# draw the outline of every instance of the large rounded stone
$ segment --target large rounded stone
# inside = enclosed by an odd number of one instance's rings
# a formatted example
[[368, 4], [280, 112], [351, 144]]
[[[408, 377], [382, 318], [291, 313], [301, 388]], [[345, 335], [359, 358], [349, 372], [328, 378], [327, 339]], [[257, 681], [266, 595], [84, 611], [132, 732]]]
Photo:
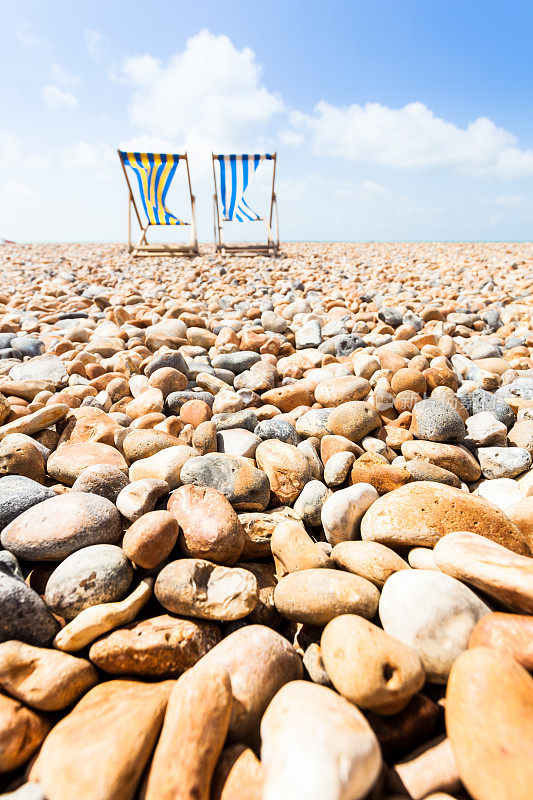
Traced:
[[379, 497], [377, 490], [368, 483], [362, 482], [333, 493], [325, 501], [321, 511], [321, 520], [327, 541], [333, 546], [339, 543], [357, 538], [361, 521], [370, 507]]
[[335, 565], [339, 568], [360, 576], [370, 581], [380, 589], [391, 575], [395, 572], [409, 568], [409, 564], [390, 548], [376, 542], [366, 541], [349, 541], [341, 542], [334, 547], [331, 553], [331, 558]]
[[44, 711], [56, 711], [61, 710], [72, 704], [97, 683], [98, 677], [96, 670], [88, 661], [50, 648], [40, 648], [14, 640], [0, 643], [0, 685], [4, 691], [33, 708]]
[[344, 403], [334, 409], [329, 416], [326, 424], [327, 428], [330, 433], [343, 436], [354, 442], [358, 442], [372, 431], [381, 425], [381, 419], [375, 407], [369, 403], [362, 401], [353, 401]]
[[121, 514], [130, 522], [134, 522], [154, 510], [158, 500], [169, 493], [170, 489], [169, 485], [166, 481], [155, 478], [143, 478], [127, 484], [120, 492], [116, 499], [116, 505]]
[[97, 544], [81, 549], [67, 557], [51, 574], [46, 586], [45, 599], [48, 606], [56, 613], [66, 619], [72, 619], [86, 608], [102, 603], [112, 602], [122, 599], [129, 589], [133, 576], [132, 567], [121, 548], [110, 544]]
[[533, 677], [509, 656], [492, 649], [480, 647], [464, 652], [454, 664], [449, 678], [446, 696], [446, 727], [462, 781], [471, 796], [483, 800], [529, 800], [533, 781]]
[[120, 452], [109, 445], [99, 442], [84, 442], [73, 444], [62, 444], [49, 458], [47, 464], [47, 472], [54, 479], [71, 487], [75, 481], [86, 468], [97, 465], [106, 465], [114, 467], [126, 473], [128, 468], [126, 461]]
[[302, 523], [295, 520], [285, 520], [277, 525], [272, 535], [271, 542], [271, 548], [278, 574], [283, 574], [303, 569], [316, 568], [331, 566], [330, 559], [321, 547], [311, 539]]
[[329, 677], [338, 692], [360, 708], [368, 709], [381, 714], [396, 714], [405, 707], [413, 695], [421, 689], [425, 682], [425, 673], [419, 656], [415, 650], [389, 635], [372, 623], [357, 615], [341, 615], [330, 621], [323, 631], [320, 643], [323, 661]]
[[50, 721], [43, 716], [27, 708], [16, 700], [0, 694], [0, 773], [10, 772], [24, 765], [34, 753], [44, 740], [50, 728]]
[[142, 459], [147, 458], [167, 448], [177, 446], [181, 444], [177, 437], [171, 435], [163, 431], [152, 429], [145, 430], [141, 429], [137, 429], [130, 432], [125, 438], [122, 444], [124, 455], [130, 463]]
[[379, 591], [372, 583], [356, 575], [327, 568], [323, 569], [306, 569], [291, 573], [280, 580], [274, 592], [275, 606], [284, 618], [297, 622], [320, 626], [325, 625], [335, 617], [341, 614], [358, 614], [367, 618], [372, 618], [376, 612], [379, 600]]
[[90, 690], [67, 716], [56, 724], [41, 750], [30, 772], [30, 780], [40, 783], [48, 800], [109, 800], [130, 800], [135, 794], [144, 769], [153, 751], [164, 717], [167, 699], [174, 682], [145, 683], [127, 680], [115, 680], [102, 683]]
[[244, 531], [238, 516], [230, 503], [221, 492], [209, 487], [197, 486], [189, 484], [178, 489], [171, 495], [167, 507], [180, 527], [180, 546], [186, 555], [197, 558], [204, 558], [217, 563], [232, 565], [238, 560], [243, 550], [245, 539]]
[[90, 648], [89, 657], [94, 664], [103, 671], [116, 675], [128, 675], [158, 677], [176, 677], [194, 665], [213, 647], [220, 641], [220, 633], [218, 627], [212, 623], [181, 619], [165, 615], [139, 621], [112, 632], [98, 640]]
[[261, 759], [265, 772], [263, 800], [302, 800], [361, 800], [366, 797], [378, 777], [381, 766], [381, 753], [376, 737], [362, 713], [354, 706], [329, 688], [302, 681], [294, 681], [281, 688], [268, 707], [261, 723]]
[[14, 556], [7, 552], [2, 552], [0, 563], [0, 641], [16, 639], [37, 646], [46, 646], [50, 644], [60, 627], [42, 599], [24, 580]]
[[10, 378], [14, 381], [39, 380], [48, 381], [56, 386], [66, 383], [68, 376], [64, 363], [57, 355], [49, 354], [32, 358], [19, 365], [14, 366], [9, 373]]
[[178, 524], [172, 515], [166, 511], [153, 511], [145, 514], [134, 522], [125, 533], [122, 545], [125, 554], [132, 562], [145, 569], [153, 569], [163, 562], [171, 553], [176, 543], [178, 536]]
[[56, 496], [55, 492], [51, 488], [46, 488], [32, 479], [23, 476], [13, 475], [8, 475], [0, 478], [0, 531], [17, 517], [35, 505]]
[[59, 441], [61, 447], [64, 443], [75, 444], [98, 442], [108, 445], [113, 449], [115, 432], [120, 428], [120, 424], [108, 414], [98, 408], [89, 406], [83, 406], [79, 408], [70, 410], [68, 419]]
[[397, 488], [411, 481], [411, 477], [408, 471], [402, 466], [390, 464], [385, 457], [377, 453], [367, 452], [358, 458], [353, 464], [349, 480], [350, 484], [355, 484], [366, 483], [372, 485], [377, 490], [380, 495], [390, 492]]
[[286, 639], [270, 628], [254, 624], [239, 629], [230, 634], [211, 650], [202, 660], [202, 665], [220, 667], [226, 670], [230, 678], [233, 696], [233, 701], [229, 731], [229, 740], [248, 743], [255, 747], [259, 741], [259, 726], [265, 710], [276, 693], [284, 684], [302, 677], [303, 672], [302, 661], [295, 649]]
[[181, 476], [182, 483], [214, 488], [223, 493], [235, 509], [246, 511], [263, 511], [268, 505], [270, 497], [270, 485], [267, 475], [260, 470], [252, 466], [248, 459], [217, 453], [211, 453], [189, 459], [182, 469]]
[[456, 442], [464, 439], [466, 432], [465, 424], [459, 414], [451, 405], [431, 399], [416, 403], [412, 411], [412, 423], [411, 430], [414, 435], [420, 439], [436, 442]]
[[200, 665], [196, 668], [189, 670], [177, 681], [170, 696], [163, 727], [153, 758], [146, 786], [145, 800], [174, 800], [178, 798], [194, 800], [209, 800], [212, 776], [226, 738], [231, 713], [232, 699], [230, 680], [226, 672], [219, 668], [208, 668]]
[[456, 488], [461, 488], [461, 481], [456, 475], [448, 470], [442, 468], [420, 458], [406, 461], [405, 468], [410, 475], [412, 480], [421, 481], [429, 481], [441, 483], [452, 486]]
[[121, 534], [120, 514], [110, 501], [97, 495], [78, 492], [70, 492], [47, 499], [21, 514], [2, 531], [1, 540], [3, 546], [18, 557], [32, 561], [57, 561], [65, 558], [76, 551], [90, 545], [117, 542]]
[[11, 474], [25, 476], [34, 480], [41, 484], [44, 483], [46, 471], [45, 460], [37, 447], [37, 443], [33, 444], [30, 440], [26, 441], [17, 439], [20, 434], [16, 434], [6, 437], [0, 441], [0, 478]]
[[172, 490], [182, 484], [181, 473], [185, 464], [195, 455], [195, 451], [189, 446], [180, 444], [162, 449], [148, 457], [139, 459], [132, 464], [129, 470], [129, 478], [133, 482], [145, 479], [154, 479], [166, 482]]
[[462, 532], [455, 532], [447, 535], [438, 542], [434, 550], [436, 564], [444, 572], [468, 584], [495, 599], [511, 610], [520, 612], [533, 613], [533, 558], [518, 555], [496, 543], [474, 533]]
[[295, 446], [276, 439], [271, 439], [260, 443], [256, 450], [255, 457], [258, 465], [268, 477], [270, 484], [271, 491], [282, 504], [292, 504], [297, 498], [305, 485], [311, 478], [311, 470], [308, 462], [303, 453]]
[[262, 800], [264, 778], [262, 765], [252, 749], [242, 744], [237, 743], [224, 749], [217, 763], [213, 777], [211, 796], [212, 800]]
[[305, 525], [316, 527], [320, 526], [321, 522], [321, 513], [324, 502], [331, 495], [331, 491], [322, 481], [314, 479], [306, 483], [301, 492], [294, 505], [294, 510], [301, 518]]
[[271, 553], [271, 539], [273, 532], [277, 525], [288, 520], [300, 521], [299, 516], [289, 507], [280, 507], [268, 513], [262, 512], [247, 512], [239, 514], [239, 518], [243, 527], [245, 536], [245, 545], [240, 559], [246, 561], [258, 558], [269, 557]]
[[409, 546], [416, 547], [421, 546], [432, 547], [447, 533], [462, 530], [478, 533], [520, 554], [527, 555], [531, 552], [527, 541], [499, 508], [479, 497], [439, 483], [421, 481], [406, 485], [376, 500], [363, 517], [361, 524], [361, 536], [363, 540], [374, 541], [393, 547]]
[[163, 607], [176, 614], [218, 621], [233, 621], [247, 616], [257, 605], [259, 588], [255, 575], [243, 568], [231, 568], [217, 565], [201, 559], [187, 558], [172, 562], [164, 567], [157, 577], [154, 589], [156, 597]]
[[513, 523], [521, 532], [524, 537], [526, 537], [529, 542], [533, 542], [533, 496], [523, 497], [505, 508], [505, 513]]
[[231, 428], [233, 429], [224, 430], [217, 432], [217, 448], [218, 452], [241, 457], [253, 458], [257, 447], [261, 440], [256, 434], [242, 428]]
[[438, 467], [449, 471], [456, 475], [460, 480], [469, 483], [478, 480], [481, 476], [481, 467], [472, 454], [464, 446], [452, 444], [431, 442], [420, 440], [410, 440], [404, 442], [401, 446], [402, 455], [408, 460], [417, 459], [423, 459]]
[[369, 393], [371, 387], [369, 381], [363, 378], [351, 375], [347, 375], [329, 379], [320, 383], [315, 390], [315, 398], [318, 403], [325, 407], [331, 407], [335, 408], [344, 403], [354, 401], [358, 401], [364, 399]]
[[477, 453], [483, 475], [486, 479], [501, 479], [506, 478], [510, 479], [521, 474], [531, 466], [532, 461], [532, 457], [528, 450], [522, 448], [516, 447], [488, 447], [478, 448]]
[[72, 487], [73, 491], [97, 494], [109, 500], [113, 503], [116, 503], [117, 498], [123, 488], [128, 485], [129, 481], [125, 473], [116, 467], [104, 464], [98, 464], [84, 469], [76, 479]]
[[445, 684], [454, 660], [466, 649], [471, 631], [481, 617], [490, 612], [490, 608], [465, 585], [448, 575], [430, 570], [411, 569], [394, 573], [384, 585], [379, 603], [379, 615], [385, 632], [417, 650], [425, 669], [428, 681]]
[[507, 653], [528, 670], [533, 672], [533, 616], [495, 612], [482, 617], [473, 629], [469, 639], [469, 648], [482, 646], [494, 648]]

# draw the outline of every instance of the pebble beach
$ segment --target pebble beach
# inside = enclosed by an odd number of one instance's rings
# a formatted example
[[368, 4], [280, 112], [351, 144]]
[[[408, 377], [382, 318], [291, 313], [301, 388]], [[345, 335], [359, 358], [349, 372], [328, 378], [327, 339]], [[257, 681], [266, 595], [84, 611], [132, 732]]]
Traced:
[[531, 800], [533, 776], [533, 245], [525, 243], [285, 243], [279, 256], [224, 256], [205, 245], [197, 258], [131, 258], [123, 245], [63, 244], [0, 245], [0, 799], [17, 800]]

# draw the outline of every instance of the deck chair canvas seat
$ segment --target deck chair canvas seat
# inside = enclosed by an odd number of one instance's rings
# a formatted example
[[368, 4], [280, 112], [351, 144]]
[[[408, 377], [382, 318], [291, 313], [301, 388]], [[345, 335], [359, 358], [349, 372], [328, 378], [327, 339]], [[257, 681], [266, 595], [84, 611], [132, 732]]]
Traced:
[[[195, 198], [192, 192], [187, 154], [169, 154], [130, 152], [117, 150], [129, 190], [128, 211], [128, 248], [133, 257], [152, 255], [154, 256], [191, 255], [198, 255], [195, 208]], [[185, 163], [187, 174], [192, 216], [192, 224], [182, 220], [169, 211], [164, 202], [180, 161]], [[146, 235], [150, 226], [179, 226], [191, 226], [191, 239], [189, 244], [172, 244], [160, 243], [148, 244]], [[140, 202], [147, 221], [143, 224], [128, 175], [129, 168], [136, 179]], [[131, 232], [131, 213], [132, 205], [141, 231], [139, 241], [132, 245]]]
[[[279, 226], [275, 182], [277, 154], [229, 155], [212, 153], [214, 184], [214, 221], [216, 252], [253, 253], [277, 253], [279, 249]], [[273, 161], [272, 186], [268, 221], [251, 208], [245, 198], [245, 194], [251, 179], [262, 161]], [[266, 243], [225, 243], [223, 226], [224, 222], [264, 222], [268, 239]], [[276, 239], [273, 238], [272, 227], [275, 212]], [[217, 179], [217, 169], [220, 181], [220, 195]]]

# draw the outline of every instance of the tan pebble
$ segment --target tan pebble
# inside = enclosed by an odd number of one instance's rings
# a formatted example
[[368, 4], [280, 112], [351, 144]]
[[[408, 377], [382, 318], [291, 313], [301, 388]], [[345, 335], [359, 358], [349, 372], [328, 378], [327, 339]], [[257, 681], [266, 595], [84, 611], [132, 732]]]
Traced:
[[227, 674], [222, 668], [200, 666], [186, 672], [176, 683], [171, 693], [163, 727], [154, 755], [148, 778], [145, 800], [173, 800], [178, 797], [184, 800], [209, 800], [212, 776], [227, 734], [232, 706], [231, 682]]
[[344, 541], [334, 546], [330, 557], [337, 567], [358, 575], [372, 582], [378, 589], [382, 587], [390, 575], [397, 571], [410, 568], [408, 564], [396, 553], [391, 549], [376, 542], [364, 541]]
[[55, 647], [66, 652], [75, 652], [80, 650], [100, 636], [121, 625], [131, 622], [151, 597], [154, 579], [149, 577], [143, 579], [133, 592], [121, 601], [93, 606], [82, 611], [57, 634], [54, 640]]
[[173, 516], [166, 511], [153, 511], [146, 513], [133, 523], [125, 533], [122, 545], [125, 554], [135, 564], [146, 569], [152, 569], [164, 561], [173, 549], [178, 537], [178, 525]]
[[319, 626], [325, 625], [332, 619], [340, 614], [353, 613], [372, 619], [376, 611], [379, 599], [379, 591], [371, 582], [356, 575], [329, 569], [306, 569], [291, 573], [281, 579], [276, 588], [274, 597], [277, 610], [288, 620]]
[[17, 699], [36, 709], [43, 711], [58, 711], [72, 704], [98, 681], [97, 672], [88, 661], [53, 649], [36, 647], [19, 641], [12, 640], [0, 643], [0, 684], [3, 690]]
[[386, 633], [380, 628], [359, 616], [347, 614], [336, 617], [327, 624], [321, 636], [320, 645], [325, 667], [333, 684], [340, 694], [360, 708], [369, 709], [377, 713], [389, 715], [398, 713], [405, 707], [413, 695], [421, 689], [425, 682], [425, 672], [417, 652]]
[[27, 762], [44, 740], [51, 726], [50, 722], [46, 717], [27, 708], [18, 701], [0, 694], [0, 773], [8, 773], [22, 766]]

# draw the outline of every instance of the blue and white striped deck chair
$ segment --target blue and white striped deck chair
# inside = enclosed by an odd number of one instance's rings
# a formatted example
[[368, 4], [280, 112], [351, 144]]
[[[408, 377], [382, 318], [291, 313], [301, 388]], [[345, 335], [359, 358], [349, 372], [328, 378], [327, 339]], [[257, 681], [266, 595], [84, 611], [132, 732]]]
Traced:
[[[212, 153], [214, 184], [214, 225], [216, 250], [222, 252], [247, 252], [277, 253], [279, 246], [279, 228], [277, 202], [275, 191], [275, 183], [277, 154], [228, 155]], [[269, 219], [259, 215], [249, 204], [245, 198], [246, 191], [252, 178], [262, 161], [272, 161], [272, 186]], [[242, 243], [226, 243], [224, 239], [223, 222], [259, 222], [264, 222], [267, 233], [267, 242], [258, 244]], [[276, 239], [272, 236], [272, 226], [275, 211]], [[217, 169], [220, 182], [220, 195], [217, 180]]]
[[[168, 255], [185, 254], [194, 255], [198, 253], [195, 211], [195, 198], [192, 192], [187, 154], [180, 155], [176, 154], [146, 153], [123, 151], [119, 149], [118, 153], [129, 190], [128, 215], [128, 250], [134, 257], [144, 255]], [[192, 214], [192, 224], [181, 220], [168, 210], [165, 203], [167, 194], [180, 161], [184, 161], [186, 167]], [[151, 226], [172, 226], [191, 225], [191, 240], [189, 244], [168, 244], [164, 243], [148, 244], [146, 237], [147, 229]], [[143, 225], [129, 178], [127, 168], [131, 170], [136, 179], [140, 204], [146, 217], [146, 223]], [[141, 230], [141, 235], [137, 244], [133, 245], [131, 239], [131, 210], [132, 204]]]

